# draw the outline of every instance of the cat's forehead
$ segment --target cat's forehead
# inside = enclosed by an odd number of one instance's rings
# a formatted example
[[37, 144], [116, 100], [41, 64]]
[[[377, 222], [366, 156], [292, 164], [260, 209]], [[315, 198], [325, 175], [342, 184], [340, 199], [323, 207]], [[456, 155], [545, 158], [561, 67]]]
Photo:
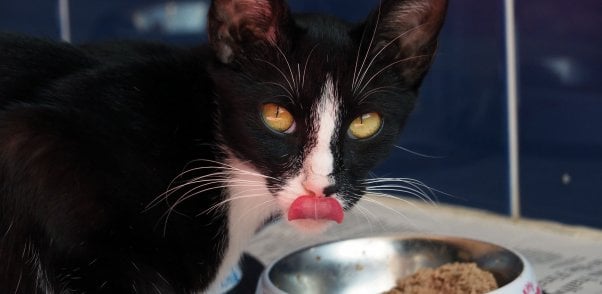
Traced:
[[338, 66], [345, 65], [340, 63], [336, 64], [349, 56], [353, 52], [357, 45], [351, 34], [353, 26], [350, 24], [333, 17], [318, 15], [302, 15], [295, 18], [295, 22], [299, 29], [293, 37], [291, 47], [289, 53], [292, 58], [302, 60], [308, 57], [312, 57], [314, 62], [313, 66], [320, 65], [327, 66], [335, 64]]
[[301, 34], [297, 36], [301, 43], [320, 43], [326, 45], [334, 50], [343, 47], [350, 46], [354, 43], [350, 34], [353, 27], [351, 24], [336, 18], [322, 15], [302, 15], [295, 18], [295, 23], [300, 29]]
[[[320, 98], [327, 93], [340, 101], [341, 106], [354, 107], [358, 104], [365, 104], [378, 97], [383, 98], [379, 91], [372, 91], [377, 87], [395, 85], [395, 79], [384, 73], [375, 74], [377, 66], [382, 66], [372, 62], [369, 56], [361, 55], [357, 48], [350, 45], [335, 47], [320, 42], [309, 42], [284, 50], [276, 49], [271, 58], [272, 62], [266, 66], [260, 66], [262, 75], [255, 76], [263, 85], [280, 93], [274, 95], [281, 97], [284, 102], [292, 101], [294, 105], [307, 110], [312, 108], [307, 106], [319, 103]], [[266, 63], [262, 59], [261, 63]]]

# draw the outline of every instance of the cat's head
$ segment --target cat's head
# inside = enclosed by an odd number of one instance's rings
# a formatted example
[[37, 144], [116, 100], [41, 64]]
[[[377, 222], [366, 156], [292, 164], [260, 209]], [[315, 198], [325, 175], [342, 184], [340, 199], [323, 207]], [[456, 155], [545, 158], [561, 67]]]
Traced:
[[312, 15], [293, 16], [283, 0], [214, 0], [209, 15], [209, 37], [216, 59], [212, 72], [219, 109], [217, 121], [225, 150], [231, 161], [236, 161], [250, 175], [260, 175], [274, 200], [272, 207], [301, 227], [321, 229], [333, 220], [340, 221], [342, 212], [337, 205], [348, 211], [362, 196], [369, 171], [387, 156], [413, 107], [419, 86], [433, 58], [437, 45], [437, 35], [442, 25], [447, 0], [383, 0], [378, 8], [361, 24], [353, 25], [329, 17]]

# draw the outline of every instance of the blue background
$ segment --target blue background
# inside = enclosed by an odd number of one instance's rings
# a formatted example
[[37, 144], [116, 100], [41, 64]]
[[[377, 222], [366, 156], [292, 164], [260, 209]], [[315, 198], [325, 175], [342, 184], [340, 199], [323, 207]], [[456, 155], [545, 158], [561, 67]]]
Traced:
[[[599, 214], [602, 206], [602, 81], [602, 6], [598, 0], [565, 1], [561, 0], [516, 1], [516, 18], [519, 65], [520, 202], [523, 216], [602, 228], [602, 218]], [[506, 72], [503, 1], [462, 0], [450, 2], [447, 20], [441, 35], [441, 44], [437, 59], [424, 84], [420, 101], [397, 146], [429, 156], [423, 156], [399, 149], [374, 173], [379, 176], [415, 178], [442, 192], [434, 195], [438, 202], [481, 208], [503, 214], [510, 214], [506, 94]], [[203, 15], [208, 1], [89, 0], [69, 2], [71, 40], [76, 43], [123, 38], [149, 39], [182, 44], [196, 44], [205, 40]], [[0, 0], [0, 30], [19, 32], [56, 39], [61, 37], [58, 1], [42, 0]], [[296, 11], [323, 12], [354, 21], [362, 20], [379, 0], [290, 0], [289, 5]]]

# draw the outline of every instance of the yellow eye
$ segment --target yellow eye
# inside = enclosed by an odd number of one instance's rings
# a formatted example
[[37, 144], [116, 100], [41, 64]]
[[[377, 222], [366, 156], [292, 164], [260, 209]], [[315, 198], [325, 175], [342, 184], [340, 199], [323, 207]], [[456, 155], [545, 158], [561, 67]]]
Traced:
[[378, 113], [374, 112], [366, 113], [353, 120], [349, 128], [348, 134], [355, 139], [365, 139], [373, 136], [380, 130], [382, 123], [381, 117]]
[[273, 103], [267, 103], [262, 106], [261, 113], [264, 123], [271, 129], [277, 132], [282, 133], [292, 133], [295, 129], [295, 123], [294, 119], [292, 115], [288, 110], [281, 106], [277, 104]]

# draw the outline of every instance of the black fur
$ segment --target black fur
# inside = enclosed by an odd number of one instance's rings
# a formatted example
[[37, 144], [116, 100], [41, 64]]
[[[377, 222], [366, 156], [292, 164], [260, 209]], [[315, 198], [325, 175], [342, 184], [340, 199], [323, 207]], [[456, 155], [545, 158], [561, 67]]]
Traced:
[[[200, 213], [227, 198], [226, 190], [217, 188], [186, 199], [165, 221], [165, 212], [193, 187], [177, 190], [167, 199], [155, 202], [172, 184], [209, 174], [213, 169], [192, 171], [178, 177], [184, 170], [205, 165], [197, 160], [223, 162], [229, 150], [239, 159], [250, 162], [261, 174], [282, 180], [271, 180], [271, 191], [297, 171], [312, 143], [311, 111], [329, 74], [335, 81], [343, 109], [336, 138], [331, 148], [335, 157], [334, 184], [324, 194], [360, 195], [363, 190], [361, 182], [371, 168], [386, 156], [413, 106], [418, 87], [432, 58], [443, 13], [427, 17], [436, 21], [417, 49], [397, 44], [385, 46], [392, 38], [389, 31], [380, 31], [379, 21], [393, 21], [386, 11], [374, 12], [365, 24], [351, 25], [323, 16], [292, 16], [284, 3], [278, 0], [264, 0], [259, 12], [236, 24], [230, 24], [225, 1], [215, 0], [210, 13], [210, 44], [194, 48], [181, 48], [138, 42], [74, 45], [0, 33], [0, 262], [0, 293], [191, 293], [204, 290], [213, 282], [228, 244], [228, 219], [223, 210]], [[287, 107], [297, 119], [298, 131], [293, 135], [287, 136], [267, 130], [257, 113], [264, 102], [276, 102]], [[347, 126], [357, 116], [370, 111], [380, 112], [386, 122], [377, 136], [362, 141], [347, 137]], [[357, 68], [366, 55], [368, 63], [384, 47], [365, 77], [379, 74], [363, 90], [351, 91]], [[286, 90], [287, 82], [278, 69], [285, 73], [298, 63], [305, 72], [303, 87]], [[384, 0], [383, 7], [400, 6], [417, 2], [444, 8], [444, 1], [428, 0], [420, 1]], [[414, 63], [394, 62], [417, 54], [425, 55]], [[350, 196], [345, 202], [348, 209], [358, 200]], [[386, 89], [363, 98], [376, 86]], [[399, 27], [399, 33], [410, 28]]]

